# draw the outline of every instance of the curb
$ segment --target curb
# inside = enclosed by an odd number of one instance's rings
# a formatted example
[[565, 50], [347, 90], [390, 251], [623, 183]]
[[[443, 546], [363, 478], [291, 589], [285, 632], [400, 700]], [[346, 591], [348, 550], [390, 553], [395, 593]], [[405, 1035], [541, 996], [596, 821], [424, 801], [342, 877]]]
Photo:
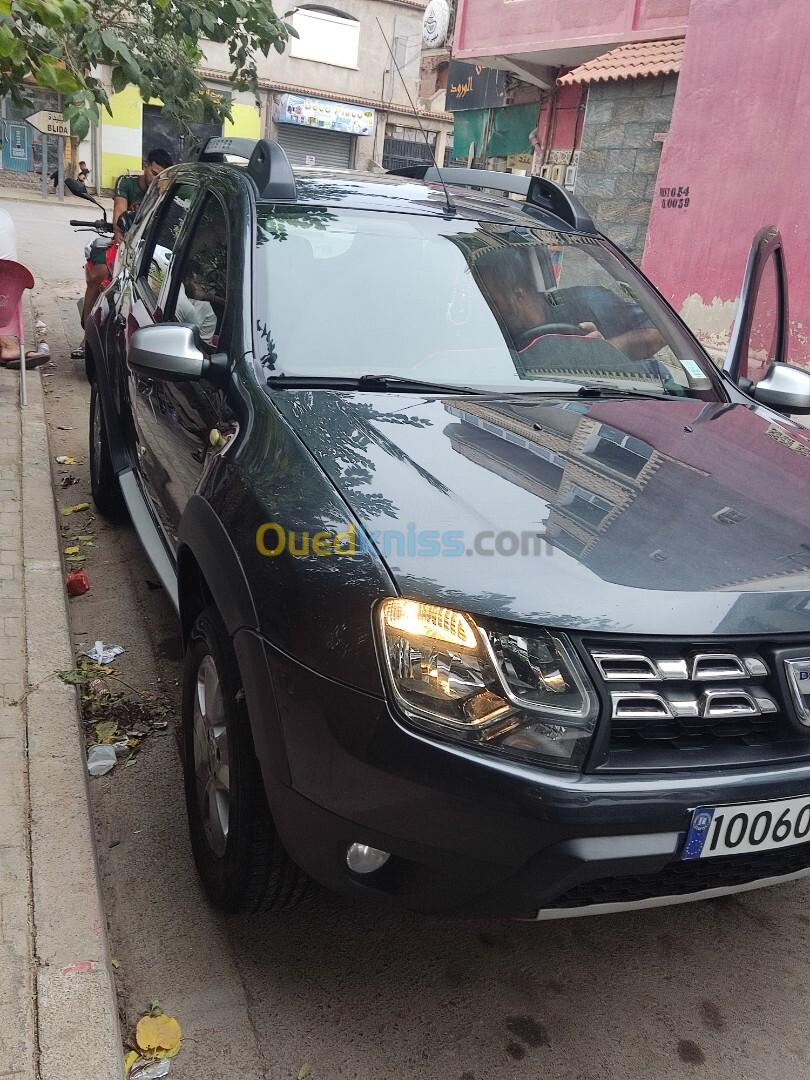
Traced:
[[59, 527], [52, 484], [42, 382], [38, 372], [30, 373], [28, 383], [29, 404], [22, 412], [22, 498], [24, 585], [28, 696], [26, 701], [27, 723], [36, 1000], [40, 1080], [122, 1080], [123, 1050], [93, 833], [77, 690], [54, 677], [56, 671], [73, 669], [75, 663], [68, 617]]

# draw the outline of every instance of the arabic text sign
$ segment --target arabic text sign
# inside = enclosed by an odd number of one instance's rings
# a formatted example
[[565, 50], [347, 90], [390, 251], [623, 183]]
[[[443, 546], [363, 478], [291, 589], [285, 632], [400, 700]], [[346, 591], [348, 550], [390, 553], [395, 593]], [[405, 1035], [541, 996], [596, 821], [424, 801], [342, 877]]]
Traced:
[[59, 112], [40, 111], [26, 118], [27, 122], [37, 130], [46, 135], [70, 137], [70, 125], [64, 118], [63, 114]]
[[467, 64], [452, 59], [448, 71], [448, 86], [446, 96], [446, 107], [448, 111], [469, 110], [502, 106], [505, 104], [506, 72]]

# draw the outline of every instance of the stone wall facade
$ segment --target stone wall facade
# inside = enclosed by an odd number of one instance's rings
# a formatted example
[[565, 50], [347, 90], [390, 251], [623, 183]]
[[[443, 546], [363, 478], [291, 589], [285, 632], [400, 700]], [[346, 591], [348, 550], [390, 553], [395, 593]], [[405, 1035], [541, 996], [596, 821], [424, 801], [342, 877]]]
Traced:
[[637, 262], [641, 262], [663, 143], [654, 137], [668, 131], [677, 87], [677, 75], [660, 77], [649, 77], [591, 84], [583, 129], [575, 193], [591, 214], [599, 228]]

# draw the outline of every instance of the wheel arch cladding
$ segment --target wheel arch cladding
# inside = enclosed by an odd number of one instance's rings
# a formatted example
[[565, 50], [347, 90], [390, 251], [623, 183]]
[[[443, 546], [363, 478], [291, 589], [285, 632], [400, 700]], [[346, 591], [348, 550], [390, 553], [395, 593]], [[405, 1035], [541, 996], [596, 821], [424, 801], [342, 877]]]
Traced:
[[205, 498], [195, 494], [188, 502], [180, 522], [178, 556], [178, 575], [181, 621], [185, 641], [199, 611], [199, 585], [203, 585], [219, 612], [231, 637], [242, 627], [258, 630], [258, 616], [242, 563], [222, 521]]
[[290, 774], [277, 711], [275, 693], [263, 643], [258, 635], [258, 617], [243, 566], [222, 521], [204, 498], [194, 494], [187, 505], [180, 524], [178, 555], [178, 587], [181, 623], [184, 646], [188, 642], [194, 623], [201, 612], [212, 603], [216, 606], [232, 641], [243, 686], [254, 744], [268, 797], [273, 783], [290, 784]]

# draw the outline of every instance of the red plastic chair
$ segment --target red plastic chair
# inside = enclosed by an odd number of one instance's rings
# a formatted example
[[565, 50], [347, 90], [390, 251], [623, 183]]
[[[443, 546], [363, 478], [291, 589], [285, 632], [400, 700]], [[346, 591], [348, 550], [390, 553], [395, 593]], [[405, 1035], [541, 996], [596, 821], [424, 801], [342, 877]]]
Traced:
[[22, 405], [27, 405], [27, 395], [25, 377], [25, 358], [24, 325], [22, 303], [24, 290], [34, 288], [34, 279], [30, 271], [17, 261], [0, 259], [0, 336], [16, 338], [20, 352], [20, 389]]

